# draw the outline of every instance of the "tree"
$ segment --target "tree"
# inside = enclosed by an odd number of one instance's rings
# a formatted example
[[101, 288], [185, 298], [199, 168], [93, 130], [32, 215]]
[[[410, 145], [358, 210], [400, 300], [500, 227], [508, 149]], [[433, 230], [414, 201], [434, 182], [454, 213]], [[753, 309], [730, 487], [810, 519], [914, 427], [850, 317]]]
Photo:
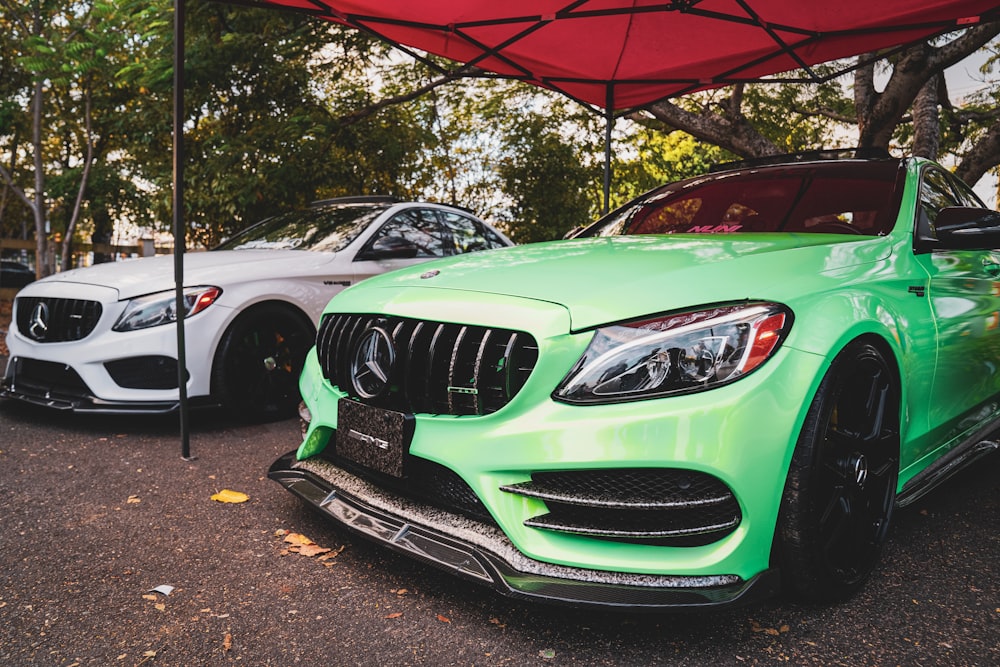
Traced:
[[[956, 114], [948, 108], [947, 96], [942, 94], [942, 72], [1000, 36], [1000, 22], [976, 26], [931, 42], [917, 44], [887, 59], [871, 62], [855, 70], [852, 105], [842, 96], [838, 81], [808, 86], [740, 85], [679, 100], [654, 103], [646, 112], [632, 113], [631, 118], [642, 123], [658, 122], [662, 130], [682, 130], [743, 157], [759, 157], [823, 145], [815, 140], [829, 137], [836, 124], [853, 123], [858, 131], [857, 147], [888, 149], [893, 141], [902, 138], [913, 143], [914, 153], [935, 158], [941, 144], [935, 139], [941, 136], [937, 113], [944, 108], [952, 123], [951, 128], [967, 127], [973, 119], [989, 125], [984, 131], [981, 126], [960, 130], [961, 139], [947, 145], [962, 156], [956, 171], [968, 182], [975, 183], [986, 171], [1000, 164], [1000, 129], [996, 107]], [[880, 67], [889, 72], [883, 91], [876, 88], [876, 73]], [[788, 126], [814, 126], [813, 136], [785, 131]], [[761, 106], [751, 102], [767, 97], [772, 103]], [[780, 120], [781, 130], [775, 133], [774, 119]], [[864, 62], [874, 54], [859, 59]]]
[[[63, 269], [70, 267], [72, 242], [88, 206], [103, 193], [93, 191], [91, 177], [95, 170], [110, 174], [114, 155], [120, 150], [126, 101], [116, 77], [128, 50], [134, 9], [139, 0], [112, 2], [101, 0], [32, 0], [24, 5], [13, 0], [0, 0], [0, 21], [7, 32], [0, 57], [10, 75], [3, 80], [9, 102], [0, 108], [0, 145], [10, 157], [0, 165], [0, 176], [6, 187], [31, 214], [36, 242], [36, 270], [40, 276], [52, 272], [54, 255], [50, 241], [61, 235], [60, 253]], [[112, 182], [108, 176], [99, 182]]]

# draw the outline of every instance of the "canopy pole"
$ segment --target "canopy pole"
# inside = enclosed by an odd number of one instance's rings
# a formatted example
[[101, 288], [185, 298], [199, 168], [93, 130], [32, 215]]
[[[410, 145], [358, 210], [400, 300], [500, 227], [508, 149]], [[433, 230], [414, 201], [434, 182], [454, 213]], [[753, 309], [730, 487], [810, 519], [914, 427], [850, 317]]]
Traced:
[[174, 242], [175, 308], [176, 320], [177, 360], [181, 449], [181, 459], [191, 460], [189, 431], [184, 314], [185, 316], [183, 262], [186, 240], [183, 212], [184, 176], [184, 144], [183, 140], [184, 110], [184, 67], [185, 53], [184, 44], [185, 0], [174, 0], [173, 107], [173, 178], [172, 215]]
[[614, 91], [613, 84], [609, 83], [607, 86], [605, 109], [605, 152], [603, 186], [603, 206], [602, 215], [606, 215], [609, 211], [610, 203], [611, 161], [611, 152], [612, 130], [614, 123]]

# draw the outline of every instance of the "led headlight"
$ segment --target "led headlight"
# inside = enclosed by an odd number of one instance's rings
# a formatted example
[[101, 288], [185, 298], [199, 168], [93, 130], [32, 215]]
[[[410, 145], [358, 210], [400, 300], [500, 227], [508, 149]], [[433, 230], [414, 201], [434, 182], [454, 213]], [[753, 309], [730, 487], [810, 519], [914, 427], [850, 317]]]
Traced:
[[[174, 291], [166, 291], [131, 299], [112, 329], [121, 332], [137, 330], [176, 322], [176, 296]], [[186, 318], [206, 309], [222, 294], [221, 288], [210, 286], [199, 286], [184, 289], [183, 297]]]
[[611, 325], [598, 329], [581, 358], [555, 391], [552, 397], [563, 402], [586, 404], [637, 400], [710, 389], [736, 380], [756, 369], [772, 356], [788, 333], [792, 320], [791, 310], [781, 304], [766, 302], [743, 302]]

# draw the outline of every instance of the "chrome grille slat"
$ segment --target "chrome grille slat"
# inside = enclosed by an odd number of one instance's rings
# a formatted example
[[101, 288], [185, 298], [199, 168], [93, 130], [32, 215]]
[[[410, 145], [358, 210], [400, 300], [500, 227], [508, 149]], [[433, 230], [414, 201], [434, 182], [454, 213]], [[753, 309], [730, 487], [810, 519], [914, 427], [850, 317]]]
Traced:
[[459, 330], [449, 360], [447, 401], [449, 414], [456, 414], [455, 402], [457, 394], [449, 389], [458, 386], [457, 373], [458, 367], [460, 362], [459, 357], [465, 337], [466, 337], [469, 329], [463, 325]]
[[322, 319], [317, 337], [317, 352], [324, 375], [331, 384], [352, 395], [351, 359], [358, 341], [367, 329], [376, 324], [391, 335], [397, 356], [389, 391], [367, 402], [409, 413], [464, 415], [484, 415], [497, 411], [507, 404], [525, 384], [537, 360], [538, 348], [530, 334], [501, 329], [373, 315], [327, 314]]

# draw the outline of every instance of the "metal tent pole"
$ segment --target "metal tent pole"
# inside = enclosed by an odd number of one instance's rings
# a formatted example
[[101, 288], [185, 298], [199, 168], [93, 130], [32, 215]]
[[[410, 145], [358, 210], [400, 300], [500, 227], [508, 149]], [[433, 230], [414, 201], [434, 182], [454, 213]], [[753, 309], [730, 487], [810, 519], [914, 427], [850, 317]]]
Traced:
[[605, 154], [604, 169], [603, 192], [603, 215], [608, 215], [610, 204], [611, 164], [611, 151], [612, 131], [615, 120], [614, 117], [614, 88], [612, 82], [607, 85], [605, 112], [605, 119], [606, 123], [605, 132]]
[[184, 329], [184, 289], [183, 260], [186, 242], [183, 208], [184, 174], [184, 145], [183, 141], [184, 109], [184, 42], [185, 0], [174, 0], [174, 63], [173, 84], [174, 88], [173, 109], [173, 193], [172, 202], [174, 246], [175, 299], [180, 429], [182, 459], [191, 461], [188, 411], [185, 334]]

